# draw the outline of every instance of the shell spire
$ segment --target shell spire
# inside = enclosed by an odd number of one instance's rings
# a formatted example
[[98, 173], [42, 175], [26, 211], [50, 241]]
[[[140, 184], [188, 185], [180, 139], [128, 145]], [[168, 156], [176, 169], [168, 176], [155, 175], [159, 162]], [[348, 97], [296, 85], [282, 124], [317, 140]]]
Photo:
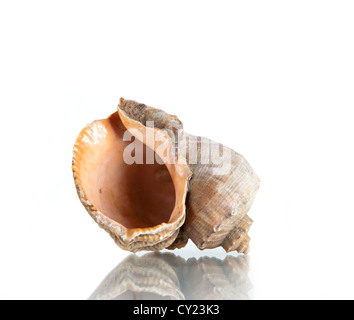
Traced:
[[209, 249], [221, 246], [228, 252], [236, 250], [240, 253], [248, 253], [250, 237], [248, 233], [253, 221], [247, 214], [259, 189], [260, 181], [250, 165], [244, 157], [227, 147], [205, 138], [185, 134], [184, 144], [187, 151], [186, 160], [193, 174], [189, 184], [189, 191], [187, 199], [187, 216], [186, 221], [180, 233], [171, 248], [180, 248], [187, 243], [189, 237], [199, 249]]

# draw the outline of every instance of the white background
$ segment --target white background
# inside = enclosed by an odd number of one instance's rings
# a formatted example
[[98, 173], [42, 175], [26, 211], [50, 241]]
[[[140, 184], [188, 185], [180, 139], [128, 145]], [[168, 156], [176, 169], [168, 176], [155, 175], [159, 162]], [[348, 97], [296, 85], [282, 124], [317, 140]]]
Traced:
[[[253, 287], [249, 294], [253, 299], [353, 299], [354, 189], [353, 111], [354, 102], [354, 6], [353, 1], [149, 1], [0, 1], [0, 132], [1, 136], [0, 284], [0, 299], [86, 299], [104, 278], [128, 253], [118, 248], [107, 234], [94, 223], [78, 200], [71, 173], [72, 146], [80, 129], [93, 120], [103, 118], [115, 111], [120, 97], [136, 100], [178, 115], [187, 132], [207, 137], [227, 145], [245, 156], [261, 179], [261, 187], [250, 213], [255, 222], [251, 229], [250, 276]], [[190, 242], [187, 248], [174, 252], [185, 257], [209, 255], [223, 258], [223, 249], [200, 251]]]

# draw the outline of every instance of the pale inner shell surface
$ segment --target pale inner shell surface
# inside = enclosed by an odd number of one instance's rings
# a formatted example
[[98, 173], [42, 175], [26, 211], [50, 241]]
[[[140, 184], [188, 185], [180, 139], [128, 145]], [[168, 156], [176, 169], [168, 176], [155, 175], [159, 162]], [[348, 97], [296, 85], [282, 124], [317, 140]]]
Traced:
[[145, 156], [147, 151], [151, 152], [150, 148], [138, 140], [135, 141], [136, 145], [140, 143], [144, 158], [144, 164], [126, 164], [123, 158], [124, 150], [132, 141], [123, 141], [123, 135], [126, 130], [117, 112], [107, 119], [94, 122], [83, 134], [82, 141], [85, 145], [85, 157], [80, 161], [79, 174], [82, 188], [87, 198], [95, 208], [106, 216], [127, 228], [143, 228], [152, 227], [165, 222], [172, 222], [177, 219], [177, 212], [174, 208], [176, 201], [176, 191], [171, 175], [175, 175], [173, 166], [159, 165], [155, 160], [154, 164], [145, 164]]

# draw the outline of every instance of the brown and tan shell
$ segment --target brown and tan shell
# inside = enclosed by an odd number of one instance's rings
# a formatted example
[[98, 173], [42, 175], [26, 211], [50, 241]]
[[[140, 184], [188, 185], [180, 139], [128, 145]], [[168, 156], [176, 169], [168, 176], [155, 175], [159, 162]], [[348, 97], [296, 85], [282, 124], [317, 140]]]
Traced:
[[[259, 188], [260, 181], [245, 158], [231, 149], [209, 140], [211, 146], [222, 147], [226, 152], [221, 155], [229, 158], [231, 166], [227, 174], [213, 174], [219, 166], [214, 158], [220, 160], [219, 148], [210, 148], [210, 162], [205, 164], [201, 159], [201, 142], [202, 138], [183, 133], [181, 120], [162, 111], [131, 100], [125, 100], [121, 98], [118, 110], [107, 119], [94, 122], [82, 130], [74, 146], [73, 169], [75, 182], [79, 197], [84, 206], [97, 223], [109, 233], [121, 248], [134, 252], [141, 250], [154, 250], [183, 248], [190, 238], [200, 250], [222, 246], [227, 252], [235, 250], [242, 253], [248, 253], [250, 240], [248, 233], [252, 221], [247, 214]], [[164, 160], [165, 166], [144, 165], [140, 170], [136, 164], [132, 167], [123, 163], [121, 156], [117, 158], [117, 154], [122, 154], [127, 142], [121, 143], [124, 130], [140, 133], [135, 136], [147, 148], [152, 147], [146, 136], [146, 132], [154, 132], [154, 151]], [[139, 206], [138, 214], [130, 207], [140, 201], [139, 197], [149, 193], [150, 189], [155, 190], [152, 199], [159, 199], [148, 211]], [[147, 187], [132, 200], [129, 195], [131, 181], [148, 180], [152, 187]], [[134, 172], [131, 180], [116, 181], [111, 177], [126, 172]], [[158, 154], [159, 146], [166, 141], [169, 147], [167, 154]], [[192, 145], [194, 153], [191, 158], [196, 156], [199, 161], [190, 161]], [[160, 177], [162, 181], [155, 183], [150, 177]], [[154, 121], [154, 128], [147, 127], [147, 121]], [[113, 202], [106, 195], [114, 192]], [[172, 193], [176, 201], [172, 204]], [[181, 144], [177, 138], [182, 136]]]
[[[187, 165], [182, 161], [172, 161], [171, 157], [176, 155], [171, 152], [174, 146], [168, 132], [164, 131], [164, 126], [170, 128], [174, 126], [178, 128], [182, 125], [175, 116], [171, 116], [159, 110], [140, 105], [137, 109], [131, 110], [129, 102], [122, 101], [119, 109], [106, 119], [95, 121], [81, 131], [77, 139], [74, 147], [72, 167], [75, 183], [80, 200], [88, 212], [98, 225], [108, 232], [119, 246], [123, 249], [135, 252], [141, 250], [160, 250], [172, 244], [185, 220], [185, 200], [187, 192], [187, 184], [191, 174]], [[126, 130], [133, 132], [136, 143], [143, 144], [142, 149], [145, 154], [149, 151], [151, 142], [146, 137], [149, 131], [154, 138], [154, 150], [160, 158], [164, 160], [164, 166], [157, 163], [151, 164], [126, 164], [123, 158], [124, 149], [131, 142], [122, 140]], [[145, 122], [150, 116], [159, 120], [155, 122], [162, 127], [148, 128], [144, 126]], [[157, 148], [163, 143], [167, 143], [169, 152], [165, 154], [158, 154]], [[139, 121], [135, 120], [135, 113], [139, 108]]]
[[184, 299], [189, 300], [222, 300], [230, 299], [245, 300], [249, 299], [248, 293], [252, 287], [251, 283], [248, 277], [249, 268], [248, 263], [248, 256], [240, 255], [236, 257], [229, 255], [222, 260], [215, 258], [206, 257], [185, 259], [170, 253], [160, 253], [154, 252], [139, 257], [136, 255], [130, 255], [106, 276], [89, 298], [89, 300], [118, 300], [129, 299], [140, 300], [163, 299], [180, 300]]

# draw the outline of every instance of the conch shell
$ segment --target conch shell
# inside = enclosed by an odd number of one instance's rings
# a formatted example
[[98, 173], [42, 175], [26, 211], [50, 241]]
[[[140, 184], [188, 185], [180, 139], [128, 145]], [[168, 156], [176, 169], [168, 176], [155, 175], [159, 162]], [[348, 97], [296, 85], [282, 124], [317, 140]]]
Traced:
[[[259, 187], [259, 180], [246, 160], [240, 155], [228, 148], [200, 137], [195, 137], [184, 133], [182, 123], [176, 116], [170, 115], [159, 109], [152, 108], [134, 101], [121, 99], [117, 111], [106, 119], [93, 122], [82, 130], [77, 139], [74, 147], [72, 167], [75, 183], [80, 200], [93, 219], [110, 234], [116, 243], [123, 249], [131, 251], [171, 249], [184, 247], [190, 238], [200, 249], [213, 248], [221, 246], [227, 251], [249, 252], [249, 239], [248, 231], [253, 222], [247, 215]], [[210, 146], [208, 156], [212, 162], [206, 163], [203, 159], [203, 144], [206, 140]], [[227, 174], [220, 174], [220, 168], [225, 162], [230, 164]], [[126, 161], [125, 155], [130, 155], [130, 161]], [[224, 149], [220, 158], [220, 148]]]

